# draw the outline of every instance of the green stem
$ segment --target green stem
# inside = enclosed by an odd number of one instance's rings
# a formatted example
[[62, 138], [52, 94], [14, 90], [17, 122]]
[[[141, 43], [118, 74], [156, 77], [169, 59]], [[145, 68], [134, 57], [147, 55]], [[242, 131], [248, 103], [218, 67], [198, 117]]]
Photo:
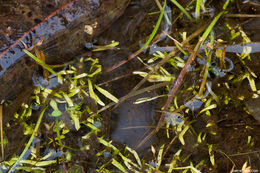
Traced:
[[162, 9], [159, 17], [155, 26], [155, 27], [149, 37], [147, 41], [138, 51], [139, 52], [140, 52], [144, 49], [150, 44], [158, 30], [161, 23], [163, 17], [166, 4], [166, 0], [164, 1], [164, 5]]
[[55, 75], [57, 75], [57, 74], [51, 67], [41, 60], [35, 56], [30, 52], [28, 50], [24, 49], [23, 51], [29, 56], [33, 59], [45, 69], [49, 71], [51, 73]]
[[41, 123], [42, 119], [43, 116], [47, 108], [47, 106], [46, 106], [41, 113], [39, 117], [33, 132], [25, 148], [18, 159], [8, 172], [9, 173], [10, 173], [14, 172], [17, 166], [19, 165], [25, 154], [28, 150], [32, 143], [34, 138], [35, 137]]

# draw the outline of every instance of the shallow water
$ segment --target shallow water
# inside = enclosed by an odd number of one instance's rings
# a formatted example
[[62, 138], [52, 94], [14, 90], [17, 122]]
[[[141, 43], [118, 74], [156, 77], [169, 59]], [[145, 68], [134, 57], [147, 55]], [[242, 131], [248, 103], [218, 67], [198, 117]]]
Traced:
[[143, 144], [138, 148], [137, 147], [142, 141], [152, 130], [150, 126], [152, 125], [153, 119], [155, 115], [155, 106], [156, 102], [154, 101], [138, 104], [134, 104], [135, 100], [142, 98], [153, 97], [154, 94], [145, 93], [134, 97], [125, 101], [116, 108], [113, 112], [111, 116], [112, 120], [116, 121], [115, 126], [111, 128], [111, 139], [120, 143], [125, 144], [134, 149], [140, 152], [151, 148], [149, 147], [156, 142], [156, 136], [151, 137], [148, 141]]
[[[213, 55], [211, 70], [209, 74], [209, 89], [207, 89], [207, 97], [212, 96], [212, 91], [219, 95], [222, 102], [218, 105], [219, 109], [212, 111], [212, 116], [202, 114], [198, 117], [195, 117], [204, 106], [204, 102], [200, 101], [187, 105], [191, 109], [181, 112], [187, 119], [194, 120], [194, 132], [208, 132], [207, 137], [208, 143], [214, 144], [214, 146], [228, 154], [238, 153], [255, 150], [259, 147], [259, 126], [255, 125], [256, 121], [253, 117], [245, 112], [245, 102], [239, 102], [237, 96], [245, 96], [245, 100], [250, 99], [253, 93], [246, 79], [240, 83], [231, 83], [229, 78], [230, 74], [236, 77], [240, 75], [242, 70], [247, 69], [238, 59], [235, 53], [243, 53], [244, 45], [238, 44], [242, 40], [236, 40], [234, 46], [231, 40], [226, 50], [227, 64], [227, 69], [220, 68], [219, 60]], [[149, 13], [158, 10], [154, 2], [149, 0], [142, 1], [132, 1], [122, 17], [117, 21], [105, 32], [99, 37], [95, 37], [94, 45], [102, 45], [109, 44], [113, 40], [120, 41], [119, 50], [112, 50], [91, 55], [100, 59], [104, 72], [98, 80], [100, 83], [112, 80], [118, 77], [123, 77], [118, 80], [111, 82], [104, 86], [110, 92], [118, 98], [128, 94], [141, 78], [141, 77], [131, 75], [134, 70], [145, 70], [143, 64], [135, 58], [112, 72], [105, 71], [115, 64], [125, 60], [144, 43], [147, 37], [152, 31], [153, 27], [157, 20], [157, 16]], [[157, 113], [165, 102], [164, 98], [149, 102], [137, 105], [133, 103], [136, 99], [147, 96], [152, 97], [161, 94], [167, 95], [168, 91], [161, 89], [144, 93], [127, 100], [114, 109], [102, 113], [102, 116], [109, 116], [105, 123], [109, 123], [107, 140], [113, 139], [113, 144], [120, 146], [128, 145], [133, 148], [137, 149], [139, 154], [145, 156], [147, 151], [151, 153], [150, 148], [151, 143], [157, 150], [162, 143], [168, 140], [163, 130], [159, 133], [153, 136], [145, 143], [140, 148], [136, 148], [148, 134], [157, 124], [158, 117]], [[190, 101], [193, 96], [192, 90], [187, 90], [187, 88], [195, 88], [201, 80], [200, 74], [196, 68], [200, 68], [205, 64], [205, 60], [198, 59], [190, 69], [178, 93], [177, 105], [183, 105]], [[182, 147], [184, 156], [191, 156], [191, 160], [196, 163], [203, 159], [208, 160], [208, 153], [207, 146], [196, 143], [196, 138], [189, 133], [186, 140], [188, 144]], [[182, 39], [179, 33], [186, 30], [188, 34], [192, 33], [199, 27], [206, 22], [207, 16], [201, 23], [191, 22], [187, 20], [179, 21], [167, 29], [178, 40]], [[219, 172], [226, 172], [230, 171], [232, 164], [221, 155], [216, 155], [216, 161], [219, 167], [211, 167], [210, 161], [206, 161], [203, 170], [206, 172], [213, 169]], [[169, 38], [165, 37], [150, 48], [150, 52], [139, 56], [145, 60], [153, 53], [158, 50], [167, 50], [175, 45]], [[79, 164], [93, 166], [95, 161], [95, 153], [90, 154], [86, 151], [73, 152], [73, 156]], [[257, 28], [252, 27], [253, 23], [248, 23], [248, 25], [244, 25], [245, 32], [251, 35], [255, 43], [247, 43], [246, 46], [252, 47], [251, 52], [258, 52], [259, 45], [258, 41]], [[72, 126], [71, 128], [75, 131], [67, 136], [66, 144], [75, 147], [80, 147], [85, 146], [80, 141], [81, 135], [86, 133], [85, 128], [80, 129], [83, 131], [76, 132]], [[255, 53], [251, 57], [254, 61], [245, 60], [250, 68], [259, 76], [260, 72], [259, 54]], [[11, 152], [21, 153], [22, 147], [17, 148], [14, 134], [18, 132], [14, 132], [8, 139], [13, 143]], [[170, 148], [166, 156], [167, 159], [171, 158], [181, 144], [178, 143]], [[255, 139], [255, 148], [249, 148], [245, 141], [250, 134]], [[249, 111], [253, 113], [260, 110], [252, 108], [258, 107], [258, 104], [247, 102]], [[247, 155], [253, 159], [252, 166], [256, 169], [259, 162], [256, 155]], [[178, 74], [180, 70], [167, 65], [167, 69], [174, 75]], [[232, 158], [239, 166], [243, 164], [242, 162], [248, 158], [241, 157], [239, 158]], [[223, 33], [223, 28], [218, 26], [215, 30], [216, 37]], [[254, 126], [253, 130], [242, 128], [248, 124]], [[94, 143], [89, 145], [94, 148], [92, 152], [96, 151], [98, 144]], [[168, 7], [173, 9], [172, 15], [178, 10], [172, 4]], [[208, 128], [205, 127], [208, 122], [212, 122], [215, 126]], [[182, 54], [177, 55], [186, 61], [187, 57]], [[211, 135], [210, 132], [215, 130], [217, 135]], [[43, 136], [47, 138], [50, 134], [46, 132]], [[146, 83], [145, 86], [152, 85], [155, 83]], [[175, 132], [172, 132], [170, 137], [175, 136]], [[162, 27], [160, 31], [164, 30], [168, 27]], [[165, 22], [162, 26], [169, 26]], [[225, 97], [231, 99], [223, 101]], [[64, 119], [64, 121], [70, 121], [70, 119]], [[183, 163], [184, 166], [191, 163]], [[149, 156], [148, 161], [153, 159]], [[85, 164], [84, 159], [89, 162]], [[260, 89], [258, 85], [256, 89]], [[203, 52], [200, 53], [204, 56]]]

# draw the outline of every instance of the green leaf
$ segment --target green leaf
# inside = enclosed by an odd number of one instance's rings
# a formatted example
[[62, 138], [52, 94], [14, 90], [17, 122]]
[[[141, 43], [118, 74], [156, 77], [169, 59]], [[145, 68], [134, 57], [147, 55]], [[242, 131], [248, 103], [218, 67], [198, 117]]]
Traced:
[[162, 145], [159, 150], [158, 157], [157, 155], [156, 169], [160, 170], [159, 169], [162, 161], [162, 156], [164, 148], [164, 145]]
[[36, 166], [43, 167], [44, 166], [48, 166], [56, 163], [56, 160], [50, 160], [48, 161], [42, 161], [38, 162], [38, 160], [35, 165]]
[[96, 101], [97, 101], [96, 98], [96, 96], [94, 92], [92, 83], [90, 79], [88, 79], [88, 86], [90, 97]]
[[66, 93], [62, 92], [63, 96], [67, 103], [68, 103], [69, 107], [72, 107], [73, 106], [73, 102], [70, 98]]
[[54, 110], [51, 114], [51, 116], [56, 117], [58, 117], [63, 114], [62, 113], [58, 108], [57, 103], [55, 100], [51, 99], [50, 104], [49, 102], [50, 105], [53, 109]]
[[96, 89], [106, 97], [116, 103], [119, 101], [118, 99], [106, 90], [105, 90], [101, 88], [96, 85], [94, 85]]
[[58, 117], [62, 115], [62, 112], [58, 110], [54, 110], [51, 114], [52, 117]]
[[175, 0], [170, 0], [173, 4], [177, 6], [188, 18], [188, 19], [192, 20], [192, 18], [189, 13], [184, 9], [186, 8], [184, 8]]
[[185, 146], [185, 142], [183, 137], [186, 132], [189, 128], [188, 124], [180, 133], [178, 137], [179, 137], [179, 139], [183, 146], [184, 144]]
[[206, 40], [207, 37], [215, 25], [216, 23], [219, 19], [225, 12], [223, 11], [219, 13], [213, 20], [208, 27], [204, 33], [203, 32], [202, 39], [203, 41]]
[[255, 92], [256, 91], [257, 91], [256, 85], [254, 80], [248, 73], [247, 78], [248, 79], [251, 90]]
[[166, 1], [164, 1], [164, 5], [161, 11], [160, 15], [154, 28], [147, 41], [138, 51], [139, 52], [141, 52], [143, 50], [150, 44], [158, 30], [160, 26], [164, 13], [165, 9]]
[[186, 170], [190, 169], [192, 171], [196, 173], [201, 173], [201, 172], [192, 166], [187, 166], [185, 167], [176, 167], [172, 169], [175, 170], [182, 170], [182, 169]]
[[200, 114], [208, 110], [210, 110], [216, 108], [218, 106], [215, 104], [211, 104], [213, 105], [210, 105], [205, 108], [198, 113]]
[[112, 42], [111, 44], [99, 47], [99, 48], [92, 50], [93, 51], [102, 51], [111, 49], [119, 45], [119, 42]]
[[134, 156], [136, 160], [140, 167], [141, 170], [142, 167], [141, 161], [136, 151], [128, 147], [126, 147], [127, 150], [131, 152]]
[[121, 171], [125, 173], [127, 173], [126, 169], [117, 161], [113, 158], [112, 160], [112, 164], [116, 167]]
[[79, 130], [80, 128], [80, 123], [78, 114], [74, 113], [75, 112], [70, 112], [70, 115], [74, 123], [76, 130]]
[[[152, 74], [154, 75], [150, 75], [148, 79], [149, 82], [165, 82], [173, 80], [173, 77], [171, 76], [160, 75]], [[145, 78], [148, 74], [147, 72], [135, 71], [134, 70], [133, 74], [136, 74], [141, 76]]]
[[57, 73], [48, 65], [44, 63], [46, 62], [44, 62], [32, 54], [32, 53], [25, 49], [22, 50], [27, 54], [27, 55], [33, 59], [45, 69], [49, 71], [51, 73], [55, 75], [57, 75]]
[[51, 99], [50, 104], [51, 107], [55, 110], [59, 110], [57, 104], [57, 102], [55, 100]]
[[213, 150], [213, 145], [211, 144], [212, 145], [208, 145], [208, 149], [210, 158], [210, 161], [213, 166], [215, 165], [214, 154], [212, 148]]
[[78, 79], [83, 78], [88, 76], [88, 74], [87, 73], [83, 73], [78, 75], [74, 77], [72, 78], [74, 79]]
[[200, 15], [201, 3], [202, 1], [201, 0], [197, 0], [196, 3], [195, 16], [196, 19], [199, 19]]
[[94, 92], [92, 83], [90, 79], [88, 79], [89, 93], [91, 98], [95, 100], [96, 102], [102, 106], [106, 106], [105, 105], [100, 99]]

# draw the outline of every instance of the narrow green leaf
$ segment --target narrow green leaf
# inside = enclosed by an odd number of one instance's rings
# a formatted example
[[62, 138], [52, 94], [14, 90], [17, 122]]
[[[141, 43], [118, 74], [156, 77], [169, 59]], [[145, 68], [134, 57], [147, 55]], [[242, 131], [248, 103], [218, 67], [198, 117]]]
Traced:
[[57, 102], [55, 100], [51, 99], [50, 104], [51, 107], [55, 110], [59, 110], [57, 104]]
[[78, 75], [72, 78], [74, 79], [78, 79], [83, 78], [89, 75], [87, 73], [83, 73]]
[[184, 144], [185, 146], [185, 142], [183, 137], [186, 132], [189, 128], [188, 124], [180, 133], [178, 137], [179, 137], [179, 139], [183, 146]]
[[92, 83], [90, 79], [88, 79], [89, 93], [91, 98], [93, 98], [99, 105], [104, 106], [105, 106], [105, 105], [95, 93], [93, 89], [93, 87]]
[[112, 160], [112, 164], [116, 167], [121, 171], [125, 173], [127, 173], [126, 169], [117, 161], [113, 158]]
[[157, 158], [156, 167], [156, 169], [160, 170], [159, 169], [162, 162], [162, 156], [164, 148], [164, 145], [162, 145], [159, 150]]
[[186, 8], [184, 8], [175, 0], [170, 0], [173, 4], [177, 6], [188, 18], [188, 19], [192, 20], [192, 18], [189, 13], [184, 9]]
[[81, 129], [80, 128], [80, 123], [78, 114], [73, 113], [75, 112], [70, 112], [70, 116], [72, 119], [74, 123], [76, 131], [77, 130]]
[[111, 49], [119, 45], [119, 42], [112, 42], [111, 44], [100, 47], [93, 50], [91, 51], [102, 51]]
[[[173, 77], [171, 76], [160, 75], [152, 74], [154, 75], [150, 75], [148, 79], [149, 82], [164, 82], [173, 80]], [[135, 71], [134, 70], [133, 74], [136, 74], [141, 76], [145, 78], [148, 74], [147, 72]]]
[[106, 90], [103, 89], [96, 85], [94, 85], [97, 90], [106, 97], [116, 103], [118, 102], [118, 99]]
[[111, 148], [115, 151], [119, 153], [119, 150], [109, 142], [108, 142], [101, 138], [98, 138], [98, 141], [105, 146]]
[[205, 108], [198, 113], [200, 114], [208, 110], [210, 110], [216, 108], [218, 106], [215, 104], [211, 104], [213, 105], [210, 105]]
[[45, 160], [52, 156], [54, 154], [52, 150], [50, 150], [50, 152], [45, 155], [45, 156], [40, 159], [41, 160]]
[[213, 150], [213, 145], [211, 144], [212, 145], [208, 145], [209, 154], [210, 158], [210, 161], [213, 166], [215, 165], [214, 155]]
[[255, 85], [255, 81], [248, 73], [247, 78], [248, 79], [251, 90], [255, 92], [256, 90], [257, 92], [256, 83]]
[[66, 93], [62, 92], [63, 96], [67, 103], [68, 103], [69, 107], [72, 107], [73, 106], [73, 102], [70, 98]]
[[207, 37], [215, 25], [216, 23], [219, 19], [224, 13], [224, 11], [221, 12], [215, 17], [206, 30], [203, 34], [202, 37], [203, 41], [206, 40]]
[[185, 170], [189, 169], [195, 172], [196, 173], [201, 173], [201, 172], [192, 166], [187, 166], [185, 167], [177, 167], [172, 169], [176, 170], [180, 170], [184, 169]]
[[131, 160], [123, 155], [123, 154], [119, 152], [119, 154], [118, 152], [119, 156], [123, 159], [125, 165], [126, 165], [129, 170], [132, 170], [132, 166], [129, 164], [131, 164], [137, 168], [138, 168], [138, 165], [132, 162], [132, 160]]
[[88, 79], [88, 86], [90, 97], [96, 101], [97, 101], [95, 95], [93, 88], [92, 83], [90, 79]]
[[48, 65], [44, 63], [46, 62], [44, 62], [32, 54], [32, 53], [25, 49], [22, 50], [27, 54], [27, 55], [33, 59], [38, 63], [45, 69], [49, 71], [51, 73], [55, 75], [57, 75], [57, 73]]
[[160, 13], [160, 15], [155, 26], [155, 27], [149, 37], [147, 41], [147, 42], [137, 51], [140, 52], [143, 50], [150, 44], [158, 30], [162, 20], [164, 13], [166, 4], [166, 0], [164, 1], [164, 5]]
[[142, 166], [141, 161], [136, 151], [128, 147], [126, 147], [127, 150], [131, 152], [134, 156], [137, 162], [140, 167], [139, 167], [141, 170]]
[[133, 104], [141, 104], [142, 103], [151, 101], [157, 99], [161, 97], [165, 97], [168, 95], [157, 95], [159, 96], [151, 97], [145, 97], [137, 99], [134, 103], [133, 101]]
[[36, 163], [35, 166], [43, 167], [44, 166], [48, 166], [56, 163], [58, 161], [54, 160], [51, 160], [47, 161], [41, 161]]
[[199, 19], [200, 15], [201, 4], [201, 0], [197, 0], [196, 3], [195, 16], [196, 19]]

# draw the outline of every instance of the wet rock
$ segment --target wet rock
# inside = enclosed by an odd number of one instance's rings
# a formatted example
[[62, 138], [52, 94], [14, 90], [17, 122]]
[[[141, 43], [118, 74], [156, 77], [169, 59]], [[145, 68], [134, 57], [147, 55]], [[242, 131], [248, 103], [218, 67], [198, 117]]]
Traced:
[[[7, 9], [10, 5], [10, 13], [0, 12], [0, 20], [4, 22], [0, 27], [0, 100], [11, 100], [26, 87], [33, 84], [31, 78], [34, 71], [37, 71], [37, 64], [23, 52], [23, 49], [28, 48], [33, 48], [37, 42], [41, 46], [37, 47], [45, 54], [47, 64], [60, 64], [70, 60], [80, 54], [80, 53], [84, 48], [85, 43], [91, 40], [100, 34], [112, 24], [123, 13], [129, 2], [128, 0], [123, 0], [103, 1], [99, 5], [99, 1], [83, 0], [74, 0], [69, 3], [64, 5], [56, 5], [60, 9], [55, 11], [56, 7], [55, 3], [49, 5], [51, 13], [47, 10], [46, 14], [40, 13], [45, 3], [39, 4], [35, 3], [27, 4], [27, 1], [22, 4], [5, 4]], [[35, 14], [28, 9], [34, 9], [29, 5], [40, 6], [39, 15], [35, 10]], [[86, 26], [92, 27], [94, 31], [90, 34], [85, 32]], [[19, 8], [21, 12], [17, 12]], [[35, 19], [31, 17], [35, 15]], [[28, 23], [32, 21], [32, 25]]]
[[246, 102], [246, 106], [251, 115], [260, 123], [260, 98], [254, 98], [256, 99], [252, 99]]

